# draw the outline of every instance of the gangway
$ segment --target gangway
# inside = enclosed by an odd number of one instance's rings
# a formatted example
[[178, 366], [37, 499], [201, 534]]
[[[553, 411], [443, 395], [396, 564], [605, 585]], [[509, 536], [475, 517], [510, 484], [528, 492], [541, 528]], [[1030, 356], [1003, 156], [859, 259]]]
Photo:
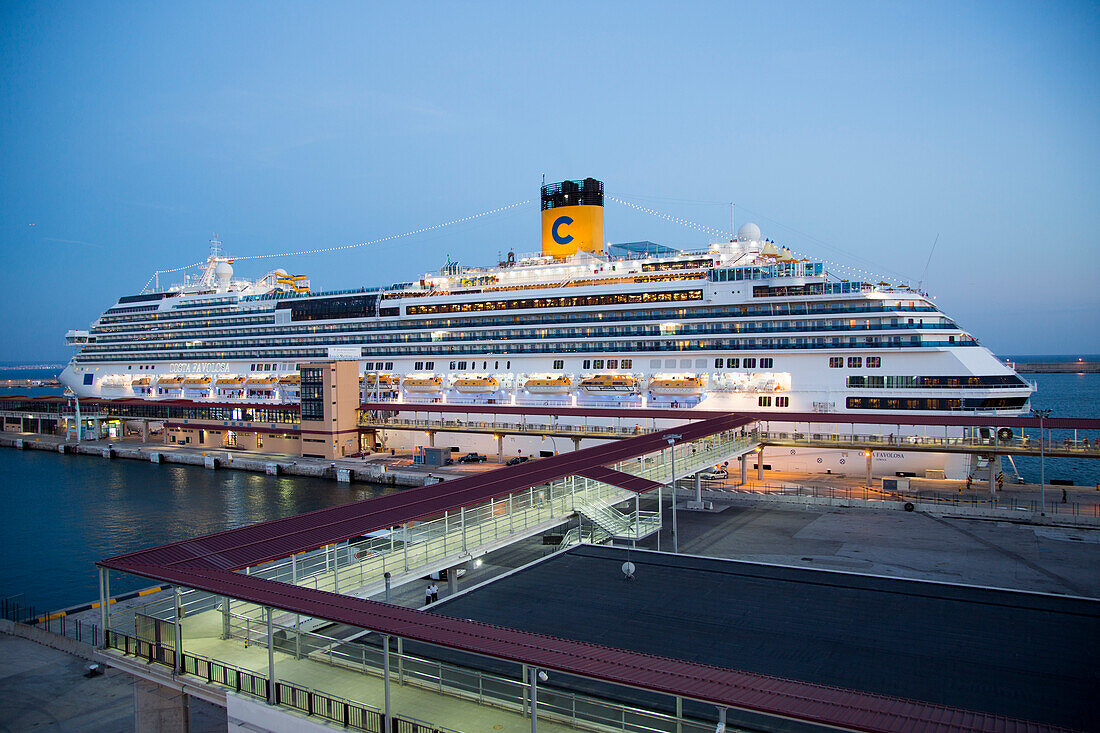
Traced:
[[[443, 512], [442, 516], [395, 526], [384, 535], [362, 542], [346, 540], [290, 555], [280, 560], [247, 566], [238, 572], [267, 580], [367, 599], [384, 593], [388, 579], [391, 590], [442, 570], [456, 571], [486, 554], [576, 520], [579, 513], [603, 532], [587, 534], [585, 541], [641, 540], [661, 530], [663, 519], [660, 503], [656, 511], [641, 511], [639, 497], [671, 483], [671, 468], [674, 462], [677, 480], [756, 449], [758, 434], [743, 428], [684, 442], [605, 467], [585, 468], [580, 472], [471, 505]], [[179, 602], [185, 616], [193, 619], [202, 613], [220, 613], [223, 638], [248, 639], [263, 623], [263, 607], [241, 601], [212, 602], [209, 594], [183, 590]], [[174, 615], [174, 602], [168, 597], [146, 603], [137, 613], [166, 620]], [[135, 612], [122, 609], [110, 627], [131, 630]], [[302, 628], [303, 619], [292, 614], [279, 616], [279, 624], [291, 629]], [[614, 507], [629, 502], [634, 506], [625, 512]], [[458, 572], [448, 572], [449, 582], [455, 582]]]

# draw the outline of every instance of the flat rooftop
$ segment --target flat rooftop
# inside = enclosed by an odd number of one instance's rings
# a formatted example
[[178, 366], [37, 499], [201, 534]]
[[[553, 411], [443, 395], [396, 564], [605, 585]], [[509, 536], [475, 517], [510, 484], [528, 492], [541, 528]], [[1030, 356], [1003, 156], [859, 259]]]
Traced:
[[[917, 700], [1082, 729], [1100, 729], [1100, 714], [1092, 698], [1100, 679], [1095, 659], [1100, 658], [1100, 600], [788, 567], [604, 546], [582, 546], [550, 556], [430, 608], [434, 613], [729, 668]], [[620, 566], [629, 559], [636, 567], [634, 580], [626, 580]], [[578, 681], [555, 675], [548, 684], [574, 687]], [[752, 725], [757, 719], [733, 715], [730, 722]], [[637, 702], [654, 705], [655, 700], [639, 692]], [[713, 719], [713, 708], [699, 713]]]

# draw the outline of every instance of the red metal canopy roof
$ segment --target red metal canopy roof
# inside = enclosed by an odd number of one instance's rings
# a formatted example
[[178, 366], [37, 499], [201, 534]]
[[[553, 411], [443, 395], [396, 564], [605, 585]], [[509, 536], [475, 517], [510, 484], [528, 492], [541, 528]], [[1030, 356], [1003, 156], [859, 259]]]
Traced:
[[646, 478], [622, 472], [603, 466], [597, 466], [578, 471], [578, 475], [641, 494], [660, 488], [664, 485]]
[[[624, 475], [603, 466], [666, 448], [665, 436], [671, 429], [446, 482], [306, 514], [217, 533], [101, 561], [100, 566], [229, 597], [450, 648], [719, 705], [851, 730], [874, 731], [930, 731], [948, 733], [976, 730], [1019, 732], [1054, 728], [1000, 716], [739, 671], [489, 625], [263, 579], [232, 571], [356, 536], [366, 532], [473, 504], [569, 475], [580, 474], [603, 481]], [[673, 428], [686, 442], [733, 429], [750, 422], [747, 417], [727, 415]]]
[[682, 436], [681, 442], [695, 440], [742, 426], [749, 421], [733, 414], [621, 441], [599, 445], [551, 457], [504, 467], [484, 474], [467, 476], [442, 483], [409, 489], [393, 494], [221, 532], [112, 558], [100, 564], [124, 571], [128, 565], [163, 566], [184, 565], [214, 567], [235, 570], [288, 556], [410, 521], [438, 515], [609, 464], [667, 448], [665, 435], [674, 431]]
[[[698, 409], [688, 409], [625, 407], [614, 408], [558, 406], [523, 406], [488, 404], [465, 405], [380, 402], [363, 402], [359, 409], [366, 411], [468, 414], [534, 415], [619, 418], [636, 421], [640, 426], [653, 419], [667, 419], [696, 421], [729, 414], [735, 414], [753, 421], [783, 423], [809, 423], [817, 425], [836, 424], [907, 425], [967, 427], [994, 427], [1039, 428], [1039, 419], [1028, 416], [1002, 416], [946, 413], [942, 415], [928, 415], [893, 412], [875, 413], [833, 413], [758, 411], [729, 412]], [[1051, 417], [1043, 420], [1043, 428], [1060, 429], [1100, 430], [1100, 419]]]
[[431, 644], [695, 700], [850, 730], [873, 731], [929, 731], [940, 733], [971, 731], [1028, 732], [1057, 729], [1011, 718], [706, 665], [595, 644], [515, 630], [267, 580], [228, 571], [185, 567], [147, 567], [134, 565], [126, 568], [128, 572], [291, 612], [299, 613]]

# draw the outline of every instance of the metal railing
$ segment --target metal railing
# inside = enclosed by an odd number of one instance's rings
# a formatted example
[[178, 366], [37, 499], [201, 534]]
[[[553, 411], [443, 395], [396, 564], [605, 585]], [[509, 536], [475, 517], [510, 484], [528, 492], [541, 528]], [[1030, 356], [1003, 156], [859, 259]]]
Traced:
[[[390, 681], [475, 703], [529, 716], [530, 684], [524, 679], [514, 679], [489, 672], [403, 652], [390, 649]], [[713, 730], [713, 724], [637, 707], [569, 690], [540, 685], [538, 693], [538, 718], [579, 728], [601, 731], [609, 729], [635, 733], [693, 733]], [[275, 642], [277, 652], [381, 678], [384, 666], [382, 647], [357, 634], [354, 639], [346, 640], [276, 625]], [[275, 691], [276, 703], [360, 730], [381, 733], [384, 716], [377, 708], [277, 679]], [[268, 692], [266, 675], [184, 651], [181, 660], [182, 672], [266, 701]], [[108, 635], [110, 647], [150, 663], [174, 667], [174, 650], [169, 646], [111, 630]], [[419, 728], [401, 727], [402, 730], [446, 730], [439, 727], [394, 714], [393, 719]], [[266, 646], [266, 631], [253, 635], [251, 643]]]
[[[359, 426], [380, 429], [436, 430], [451, 432], [473, 432], [544, 435], [549, 434], [565, 436], [632, 437], [649, 431], [638, 425], [633, 426], [579, 425], [552, 423], [508, 422], [493, 421], [391, 418], [376, 417], [367, 412], [360, 414]], [[473, 412], [478, 405], [471, 405]]]
[[0, 600], [0, 618], [24, 625], [31, 626], [77, 641], [97, 646], [100, 642], [100, 628], [98, 624], [67, 616], [66, 612], [42, 612], [34, 606], [17, 601], [14, 596]]
[[[371, 733], [383, 733], [386, 729], [384, 713], [369, 705], [314, 690], [276, 679], [274, 693], [275, 704], [289, 707], [307, 714], [341, 724], [346, 727]], [[180, 661], [183, 674], [191, 675], [208, 684], [215, 684], [263, 700], [268, 700], [270, 682], [266, 676], [234, 665], [183, 651]], [[175, 669], [175, 651], [164, 645], [110, 630], [107, 635], [107, 647], [145, 661]], [[431, 730], [414, 721], [406, 721], [415, 727], [411, 730]], [[401, 716], [392, 716], [396, 722]]]
[[[839, 444], [847, 446], [881, 446], [901, 450], [918, 448], [975, 449], [990, 453], [1040, 453], [1040, 439], [1026, 435], [1018, 436], [1008, 440], [978, 437], [924, 436], [883, 434], [770, 432], [760, 433], [761, 442], [782, 445], [830, 446]], [[1100, 439], [1092, 442], [1066, 438], [1062, 439], [1049, 439], [1042, 442], [1044, 452], [1062, 454], [1069, 453], [1083, 457], [1100, 458]]]
[[[1040, 500], [998, 496], [987, 493], [980, 495], [930, 491], [897, 492], [859, 486], [823, 486], [777, 483], [763, 483], [752, 481], [745, 485], [727, 486], [716, 486], [711, 482], [704, 482], [703, 491], [718, 492], [748, 497], [754, 496], [786, 496], [813, 499], [856, 499], [874, 501], [912, 502], [916, 504], [932, 504], [947, 511], [954, 507], [972, 509], [990, 509], [1039, 514], [1042, 508]], [[1045, 504], [1046, 514], [1067, 517], [1100, 517], [1100, 504], [1073, 502], [1060, 503], [1053, 492]], [[682, 492], [692, 488], [682, 484], [677, 487]]]

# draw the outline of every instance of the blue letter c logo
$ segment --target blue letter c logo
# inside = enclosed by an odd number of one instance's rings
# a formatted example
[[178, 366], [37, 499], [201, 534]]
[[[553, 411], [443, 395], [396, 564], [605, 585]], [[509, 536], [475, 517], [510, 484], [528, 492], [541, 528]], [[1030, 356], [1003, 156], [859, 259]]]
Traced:
[[564, 225], [568, 225], [573, 223], [573, 219], [567, 216], [562, 216], [557, 219], [554, 222], [551, 230], [554, 241], [562, 245], [567, 244], [575, 238], [571, 235], [567, 235], [563, 237], [558, 233], [559, 226]]

